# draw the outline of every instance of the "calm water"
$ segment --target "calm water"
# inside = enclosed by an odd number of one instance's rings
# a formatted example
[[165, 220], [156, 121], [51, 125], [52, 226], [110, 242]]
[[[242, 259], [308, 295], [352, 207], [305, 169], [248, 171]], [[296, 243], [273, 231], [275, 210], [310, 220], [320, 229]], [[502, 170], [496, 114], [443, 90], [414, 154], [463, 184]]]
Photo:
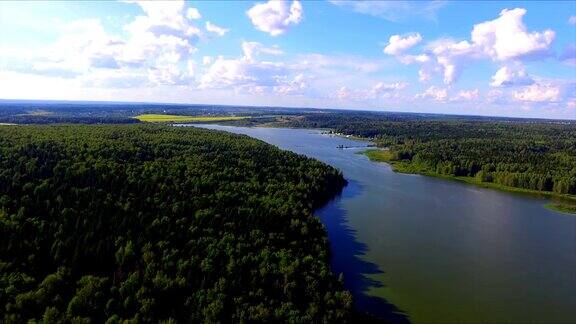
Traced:
[[544, 209], [545, 200], [485, 189], [450, 181], [420, 176], [394, 173], [387, 164], [370, 162], [366, 157], [357, 153], [362, 148], [338, 149], [337, 145], [352, 146], [365, 146], [366, 142], [324, 135], [320, 131], [266, 128], [245, 128], [211, 125], [205, 127], [249, 135], [288, 150], [318, 159], [341, 170], [349, 183], [341, 195], [316, 213], [326, 225], [333, 253], [333, 271], [344, 274], [346, 287], [352, 291], [360, 308], [399, 322], [409, 319], [414, 322], [576, 322], [576, 217]]

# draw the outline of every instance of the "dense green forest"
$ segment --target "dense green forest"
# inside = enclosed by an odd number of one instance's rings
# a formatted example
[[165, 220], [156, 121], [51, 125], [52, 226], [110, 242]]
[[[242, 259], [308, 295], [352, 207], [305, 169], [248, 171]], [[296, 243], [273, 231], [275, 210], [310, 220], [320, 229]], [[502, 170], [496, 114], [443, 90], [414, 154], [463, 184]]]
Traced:
[[332, 114], [306, 114], [298, 118], [289, 119], [280, 125], [292, 127], [305, 127], [328, 128], [338, 133], [354, 135], [373, 139], [379, 146], [388, 148], [387, 159], [404, 163], [402, 171], [460, 177], [474, 177], [478, 182], [491, 183], [508, 187], [527, 189], [564, 195], [576, 195], [576, 123], [563, 121], [525, 120], [454, 117], [442, 119], [438, 116], [434, 118], [411, 118], [404, 116], [390, 116], [366, 113], [334, 113]]
[[312, 210], [340, 191], [346, 183], [340, 172], [317, 161], [282, 150], [248, 137], [207, 130], [150, 125], [61, 125], [57, 126], [0, 126], [0, 314], [4, 323], [21, 323], [31, 321], [88, 323], [151, 322], [345, 322], [353, 315], [352, 297], [330, 271], [328, 244], [323, 226], [312, 214]]
[[29, 124], [44, 124], [67, 123], [90, 124], [123, 124], [140, 122], [133, 117], [144, 114], [163, 114], [197, 116], [251, 116], [258, 117], [281, 114], [293, 115], [308, 111], [316, 111], [312, 109], [298, 108], [252, 107], [215, 105], [181, 104], [143, 103], [61, 101], [15, 100], [0, 100], [0, 123]]

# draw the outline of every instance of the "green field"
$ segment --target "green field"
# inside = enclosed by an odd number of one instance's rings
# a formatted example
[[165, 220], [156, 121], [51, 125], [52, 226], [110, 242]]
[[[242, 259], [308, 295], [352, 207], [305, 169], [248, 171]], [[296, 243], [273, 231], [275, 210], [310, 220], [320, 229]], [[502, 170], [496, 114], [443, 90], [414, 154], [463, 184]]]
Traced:
[[157, 114], [144, 114], [133, 117], [143, 122], [207, 122], [224, 121], [239, 120], [244, 119], [249, 117], [241, 116], [193, 116], [179, 115]]

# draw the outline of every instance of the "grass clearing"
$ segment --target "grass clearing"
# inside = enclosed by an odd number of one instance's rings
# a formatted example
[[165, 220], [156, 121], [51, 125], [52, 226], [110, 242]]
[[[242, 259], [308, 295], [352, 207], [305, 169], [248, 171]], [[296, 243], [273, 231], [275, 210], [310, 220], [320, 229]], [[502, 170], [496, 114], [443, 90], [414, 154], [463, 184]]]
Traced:
[[576, 215], [576, 204], [569, 204], [560, 202], [560, 203], [556, 202], [552, 202], [545, 205], [546, 208], [559, 212], [569, 214]]
[[193, 116], [179, 115], [157, 114], [143, 114], [133, 117], [140, 121], [145, 122], [159, 123], [166, 122], [209, 122], [224, 121], [239, 120], [249, 118], [245, 116]]
[[360, 153], [366, 154], [365, 155], [372, 161], [381, 162], [392, 162], [392, 153], [388, 150], [374, 149], [370, 149]]

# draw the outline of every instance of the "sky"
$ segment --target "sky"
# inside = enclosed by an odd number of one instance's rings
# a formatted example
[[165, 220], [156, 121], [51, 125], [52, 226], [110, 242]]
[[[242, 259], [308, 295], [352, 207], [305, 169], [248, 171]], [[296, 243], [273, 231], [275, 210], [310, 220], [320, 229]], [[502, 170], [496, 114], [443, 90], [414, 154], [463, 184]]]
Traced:
[[87, 100], [332, 108], [433, 113], [576, 119], [576, 1], [477, 1], [388, 2], [335, 0], [325, 1], [56, 1], [0, 2], [0, 99]]

